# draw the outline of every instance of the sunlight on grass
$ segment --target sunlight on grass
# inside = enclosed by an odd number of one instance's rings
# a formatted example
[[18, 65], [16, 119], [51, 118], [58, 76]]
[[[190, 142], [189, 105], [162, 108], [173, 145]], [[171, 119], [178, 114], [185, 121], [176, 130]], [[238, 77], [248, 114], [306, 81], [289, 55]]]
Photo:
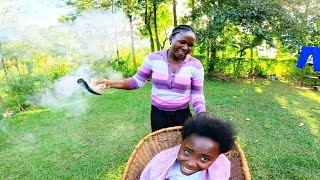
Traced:
[[25, 114], [30, 114], [28, 115], [33, 114], [44, 112], [46, 112], [50, 109], [36, 109], [34, 110], [30, 110], [23, 112], [20, 113], [20, 115]]
[[298, 109], [293, 112], [299, 116], [303, 117], [303, 121], [308, 124], [310, 128], [310, 132], [320, 140], [320, 135], [318, 125], [316, 124], [317, 120], [309, 113], [302, 109]]
[[262, 84], [266, 85], [270, 85], [271, 82], [268, 80], [262, 82], [264, 83]]
[[285, 98], [281, 96], [276, 96], [276, 99], [283, 108], [287, 108], [288, 104], [288, 100]]
[[[290, 110], [290, 112], [300, 117], [302, 117], [301, 122], [303, 123], [307, 123], [310, 128], [310, 132], [319, 139], [320, 137], [319, 129], [317, 123], [316, 124], [316, 119], [314, 119], [312, 115], [305, 110], [301, 109], [298, 109], [294, 107], [291, 107]], [[288, 106], [288, 101], [286, 98], [278, 96], [276, 98], [279, 103], [283, 108], [287, 108]], [[295, 101], [294, 100], [293, 105], [299, 106], [299, 103]], [[316, 96], [315, 98], [317, 98]]]
[[124, 163], [116, 167], [112, 170], [107, 172], [106, 175], [106, 179], [109, 180], [121, 180], [122, 178], [122, 174], [125, 168], [126, 164], [127, 163]]
[[317, 93], [310, 91], [300, 91], [299, 94], [300, 95], [304, 97], [309, 98], [309, 99], [314, 101], [318, 103], [320, 103], [320, 97]]
[[262, 93], [263, 91], [261, 87], [255, 87], [255, 91], [259, 93]]
[[54, 108], [49, 108], [52, 109], [56, 109], [65, 107], [70, 106], [77, 104], [79, 104], [86, 103], [86, 99], [81, 99], [83, 100], [74, 101], [70, 103], [61, 104], [61, 105]]
[[[309, 125], [311, 133], [319, 139], [320, 139], [319, 129], [317, 123], [316, 125], [316, 120], [314, 119], [312, 115], [305, 110], [301, 109], [290, 108], [292, 113], [300, 117], [302, 117], [301, 122], [307, 123]], [[276, 97], [277, 100], [282, 107], [285, 108], [288, 106], [288, 100], [286, 98], [278, 96], [279, 97]], [[294, 105], [298, 105], [300, 104], [294, 101]], [[314, 97], [316, 98], [315, 95]]]
[[287, 79], [281, 79], [279, 81], [282, 83], [284, 83], [287, 84], [291, 82]]

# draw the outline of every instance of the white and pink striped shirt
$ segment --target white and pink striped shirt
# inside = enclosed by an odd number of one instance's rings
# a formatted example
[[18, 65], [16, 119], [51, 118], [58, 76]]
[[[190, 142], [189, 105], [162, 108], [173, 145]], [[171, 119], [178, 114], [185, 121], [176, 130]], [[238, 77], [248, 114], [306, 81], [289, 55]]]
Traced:
[[152, 76], [152, 84], [151, 104], [162, 110], [169, 111], [174, 111], [180, 109], [184, 109], [188, 107], [190, 100], [197, 115], [202, 112], [206, 112], [205, 101], [203, 93], [204, 71], [203, 67], [200, 61], [192, 56], [188, 55], [180, 66], [176, 70], [174, 74], [172, 71], [170, 65], [168, 62], [167, 53], [168, 50], [164, 50], [162, 51], [154, 52], [148, 55], [144, 60], [139, 70], [133, 77], [129, 78], [130, 85], [130, 89], [134, 89], [141, 88], [145, 83], [150, 76]]

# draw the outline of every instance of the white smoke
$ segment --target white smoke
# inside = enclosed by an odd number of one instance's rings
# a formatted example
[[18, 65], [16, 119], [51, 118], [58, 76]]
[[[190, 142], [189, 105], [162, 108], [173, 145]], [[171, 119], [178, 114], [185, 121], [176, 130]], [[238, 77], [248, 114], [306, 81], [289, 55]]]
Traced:
[[[31, 2], [20, 0], [18, 0], [15, 4], [9, 0], [0, 1], [0, 7], [3, 6], [3, 9], [0, 8], [0, 43], [11, 42], [29, 42], [35, 50], [45, 51], [59, 55], [64, 55], [77, 54], [77, 60], [82, 61], [89, 55], [93, 55], [97, 58], [114, 58], [116, 54], [116, 45], [118, 49], [130, 46], [130, 25], [128, 19], [124, 13], [120, 11], [113, 13], [109, 11], [94, 10], [90, 10], [83, 13], [72, 23], [58, 23], [57, 20], [60, 17], [55, 14], [56, 19], [54, 20], [48, 17], [47, 20], [40, 17], [48, 15], [42, 11], [38, 12], [41, 8], [38, 6], [49, 6], [42, 9], [49, 8], [47, 13], [50, 14], [60, 12], [67, 12], [67, 8], [58, 7], [54, 7], [54, 2], [49, 3], [45, 1], [37, 0], [32, 0], [34, 5], [30, 6]], [[136, 47], [138, 48], [140, 43], [136, 37]], [[65, 9], [63, 11], [58, 11], [59, 8]], [[42, 12], [45, 14], [38, 14]]]
[[88, 106], [88, 97], [92, 95], [87, 92], [83, 89], [81, 87], [77, 82], [78, 78], [83, 78], [90, 81], [96, 73], [87, 65], [83, 65], [85, 66], [81, 66], [76, 70], [71, 72], [55, 81], [53, 87], [42, 91], [29, 98], [29, 101], [33, 104], [41, 105], [41, 106], [49, 108], [51, 110], [56, 110], [58, 111], [65, 110], [66, 114], [72, 116], [76, 116], [81, 114], [85, 112]]
[[[28, 42], [32, 47], [27, 51], [21, 52], [15, 56], [19, 58], [33, 59], [33, 51], [41, 52], [55, 56], [65, 57], [71, 62], [77, 62], [81, 64], [93, 63], [94, 60], [103, 60], [107, 65], [107, 60], [116, 58], [116, 44], [119, 50], [130, 47], [130, 24], [125, 14], [121, 11], [114, 13], [105, 11], [95, 10], [87, 11], [80, 16], [72, 23], [58, 23], [57, 18], [62, 15], [62, 12], [67, 12], [65, 8], [63, 11], [57, 11], [55, 4], [58, 0], [50, 2], [42, 0], [33, 0], [29, 1], [25, 0], [4, 0], [0, 2], [0, 43], [5, 44], [5, 43]], [[90, 65], [84, 65], [62, 77], [55, 81], [52, 88], [43, 90], [30, 98], [30, 102], [55, 110], [59, 110], [64, 109], [68, 115], [77, 115], [85, 112], [88, 106], [87, 100], [90, 96], [82, 90], [77, 83], [77, 79], [82, 78], [89, 81], [93, 78], [101, 78], [108, 77], [111, 79], [122, 79], [122, 72], [117, 72], [107, 68], [104, 73], [93, 71]], [[137, 37], [138, 32], [135, 32], [135, 49], [148, 46], [145, 41]], [[45, 15], [54, 12], [60, 12], [59, 16], [55, 15], [55, 21]]]

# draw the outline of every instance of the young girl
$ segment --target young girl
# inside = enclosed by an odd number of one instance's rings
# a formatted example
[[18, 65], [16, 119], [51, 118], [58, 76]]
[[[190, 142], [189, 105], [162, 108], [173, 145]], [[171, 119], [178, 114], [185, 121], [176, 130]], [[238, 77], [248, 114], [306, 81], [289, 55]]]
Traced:
[[186, 121], [182, 131], [182, 137], [183, 141], [181, 145], [165, 150], [156, 155], [148, 164], [140, 176], [140, 180], [175, 180], [179, 179], [188, 180], [220, 180], [229, 179], [231, 166], [227, 157], [223, 154], [229, 151], [234, 145], [234, 140], [235, 132], [231, 124], [222, 121], [218, 119], [207, 116], [197, 116]]

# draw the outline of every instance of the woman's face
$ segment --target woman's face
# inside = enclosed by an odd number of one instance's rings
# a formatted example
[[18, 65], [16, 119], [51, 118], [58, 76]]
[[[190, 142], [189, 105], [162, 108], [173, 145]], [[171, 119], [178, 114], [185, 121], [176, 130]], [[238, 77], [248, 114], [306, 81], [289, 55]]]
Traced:
[[177, 161], [178, 159], [178, 162], [179, 160], [181, 173], [185, 175], [190, 175], [195, 173], [209, 168], [214, 161], [218, 158], [219, 154], [219, 143], [216, 142], [209, 138], [196, 135], [193, 134], [185, 139], [181, 145], [181, 147], [178, 153]]
[[192, 50], [193, 47], [195, 43], [196, 38], [194, 33], [190, 31], [186, 31], [188, 32], [181, 32], [177, 34], [170, 40], [171, 44], [171, 52], [170, 50], [171, 55], [173, 55], [175, 59], [180, 60], [184, 60], [187, 54], [189, 54]]

